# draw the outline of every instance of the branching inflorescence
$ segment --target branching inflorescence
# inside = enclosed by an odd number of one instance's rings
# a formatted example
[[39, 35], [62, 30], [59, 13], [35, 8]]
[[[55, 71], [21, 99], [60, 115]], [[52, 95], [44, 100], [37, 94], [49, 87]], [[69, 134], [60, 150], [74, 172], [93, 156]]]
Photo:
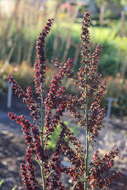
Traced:
[[[70, 189], [75, 190], [102, 189], [108, 186], [113, 182], [111, 181], [121, 174], [111, 170], [115, 156], [118, 154], [118, 150], [115, 149], [101, 157], [98, 151], [94, 154], [92, 159], [90, 161], [91, 150], [101, 127], [102, 121], [104, 117], [104, 110], [101, 104], [101, 102], [105, 92], [105, 83], [97, 70], [101, 49], [98, 45], [92, 52], [91, 48], [89, 32], [90, 22], [90, 15], [88, 12], [84, 14], [82, 28], [81, 41], [82, 39], [81, 50], [81, 61], [79, 69], [75, 77], [72, 71], [73, 69], [73, 59], [67, 59], [62, 65], [57, 63], [57, 71], [50, 83], [48, 93], [45, 89], [46, 60], [44, 51], [45, 47], [45, 40], [49, 32], [53, 22], [53, 19], [49, 19], [45, 27], [39, 36], [36, 46], [36, 61], [34, 68], [35, 75], [34, 76], [35, 92], [33, 92], [31, 86], [24, 90], [19, 86], [12, 76], [9, 77], [9, 82], [13, 83], [13, 89], [16, 95], [23, 100], [23, 101], [27, 106], [33, 119], [32, 123], [26, 119], [23, 115], [19, 116], [13, 113], [9, 113], [9, 117], [22, 127], [22, 130], [24, 135], [26, 147], [26, 151], [24, 159], [20, 167], [21, 175], [22, 180], [27, 190], [34, 190], [38, 189], [47, 190], [66, 190], [65, 184], [63, 183], [62, 176], [66, 175], [71, 179], [72, 183]], [[71, 129], [65, 123], [62, 117], [64, 112], [68, 111], [78, 122], [81, 128], [87, 133], [83, 135], [86, 140], [85, 149], [79, 140], [74, 135]], [[67, 78], [74, 77], [74, 84], [78, 95], [68, 94], [62, 82], [65, 77]], [[57, 139], [56, 148], [49, 153], [48, 143], [57, 127], [60, 127], [60, 133]], [[35, 172], [35, 161], [40, 165], [42, 182], [38, 182]], [[69, 167], [62, 164], [63, 157], [66, 157], [70, 163]], [[35, 93], [38, 98], [34, 99], [34, 93]]]

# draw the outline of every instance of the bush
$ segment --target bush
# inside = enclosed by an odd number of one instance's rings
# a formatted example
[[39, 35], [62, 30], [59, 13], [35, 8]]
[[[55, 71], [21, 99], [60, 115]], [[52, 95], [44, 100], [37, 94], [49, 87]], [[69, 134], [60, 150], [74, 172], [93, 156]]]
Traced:
[[[113, 26], [112, 28], [94, 27], [91, 28], [91, 33], [92, 43], [98, 43], [103, 46], [103, 51], [100, 63], [100, 67], [99, 68], [106, 76], [111, 75], [115, 76], [117, 72], [119, 72], [122, 64], [123, 66], [124, 58], [126, 56], [127, 48], [126, 43], [127, 45], [127, 38], [125, 37], [123, 38], [119, 36], [117, 36], [117, 31], [116, 27]], [[60, 27], [57, 23], [54, 27], [52, 32], [48, 38], [47, 41], [47, 45], [46, 52], [47, 58], [49, 61], [54, 58], [58, 57], [62, 60], [64, 59], [65, 51], [67, 50], [67, 55], [65, 56], [70, 57], [74, 57], [76, 53], [79, 48], [80, 34], [81, 28], [79, 24], [80, 23], [74, 23], [70, 25], [66, 23], [62, 23]], [[16, 64], [25, 61], [32, 64], [33, 66], [35, 59], [35, 40], [39, 29], [35, 30], [34, 31], [31, 27], [29, 32], [28, 33], [28, 29], [24, 29], [20, 30], [17, 35], [16, 30], [12, 30], [12, 32], [8, 40], [8, 42], [6, 46], [5, 55], [7, 56], [1, 57], [3, 56], [0, 52], [0, 58], [3, 59], [7, 58], [11, 48], [13, 50], [11, 55], [10, 62], [12, 62]], [[78, 58], [79, 59], [75, 60], [75, 70], [77, 70], [79, 66], [80, 57], [78, 54]], [[71, 37], [71, 41], [68, 50], [65, 43], [68, 42], [68, 41], [69, 36]], [[54, 50], [54, 42], [55, 44], [57, 40], [56, 50], [55, 48]], [[58, 54], [57, 47], [59, 50], [59, 56]], [[0, 36], [1, 40], [4, 36]]]
[[112, 109], [112, 113], [113, 115], [121, 117], [122, 116], [127, 116], [127, 108], [126, 110], [127, 106], [127, 80], [126, 80], [122, 78], [118, 75], [116, 78], [110, 77], [107, 79], [108, 83], [107, 81], [108, 86], [107, 91], [106, 98], [108, 97], [112, 97], [117, 99], [117, 101], [115, 102], [113, 102]]
[[[20, 164], [20, 168], [21, 178], [27, 190], [33, 190], [37, 189], [50, 190], [57, 189], [66, 190], [66, 185], [62, 178], [66, 176], [73, 182], [68, 189], [78, 190], [99, 189], [105, 189], [111, 185], [112, 181], [120, 177], [120, 172], [112, 170], [115, 158], [118, 154], [118, 149], [114, 148], [108, 153], [101, 156], [99, 150], [94, 153], [96, 138], [99, 134], [104, 116], [104, 110], [101, 104], [105, 91], [105, 83], [104, 81], [98, 72], [98, 64], [100, 52], [100, 47], [98, 46], [92, 51], [89, 34], [90, 18], [90, 13], [85, 13], [83, 20], [83, 24], [81, 38], [82, 41], [81, 46], [81, 66], [76, 74], [73, 72], [73, 59], [67, 59], [62, 65], [57, 64], [56, 72], [49, 84], [48, 91], [45, 88], [45, 74], [47, 69], [44, 51], [45, 47], [45, 39], [49, 32], [53, 22], [53, 20], [49, 19], [46, 25], [40, 34], [36, 46], [36, 61], [34, 65], [34, 92], [30, 86], [24, 90], [10, 75], [9, 82], [12, 83], [13, 89], [15, 93], [26, 105], [32, 118], [32, 121], [27, 120], [23, 114], [19, 116], [11, 112], [8, 114], [11, 120], [13, 120], [22, 127], [25, 141], [25, 153], [23, 161]], [[74, 136], [74, 135], [67, 123], [65, 123], [63, 117], [65, 112], [68, 112], [73, 118], [78, 126], [83, 129], [85, 141], [85, 150], [78, 138]], [[63, 84], [63, 79], [68, 79], [71, 77], [76, 81], [73, 85], [78, 92], [79, 96], [66, 92], [66, 88]], [[53, 141], [55, 146], [53, 151], [49, 153], [49, 141]], [[38, 164], [40, 173], [41, 180], [38, 182], [36, 171], [38, 166], [33, 163]], [[62, 163], [67, 160], [66, 164]]]
[[19, 83], [23, 88], [32, 84], [33, 76], [33, 69], [28, 63], [24, 62], [20, 65], [14, 65], [2, 62], [0, 62], [0, 88], [2, 93], [5, 92], [6, 92], [8, 84], [7, 86], [7, 79], [9, 74], [13, 74], [14, 77]]

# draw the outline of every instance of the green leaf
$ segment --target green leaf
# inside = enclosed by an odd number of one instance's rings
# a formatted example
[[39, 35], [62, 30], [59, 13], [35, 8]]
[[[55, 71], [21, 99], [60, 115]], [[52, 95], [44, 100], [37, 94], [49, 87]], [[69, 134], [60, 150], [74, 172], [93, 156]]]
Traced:
[[16, 184], [11, 190], [16, 190], [17, 188]]
[[0, 181], [0, 187], [3, 185], [4, 181], [3, 179], [1, 180]]

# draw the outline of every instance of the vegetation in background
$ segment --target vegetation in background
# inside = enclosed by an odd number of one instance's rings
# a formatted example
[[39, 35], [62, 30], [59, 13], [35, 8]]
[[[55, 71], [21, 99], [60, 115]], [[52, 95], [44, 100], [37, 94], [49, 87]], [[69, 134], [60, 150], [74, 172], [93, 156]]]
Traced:
[[[67, 12], [62, 8], [62, 4], [69, 1], [56, 1], [58, 0], [52, 1], [49, 0], [44, 2], [38, 1], [34, 2], [30, 0], [28, 1], [22, 0], [24, 1], [16, 1], [15, 5], [14, 10], [9, 18], [5, 16], [1, 17], [0, 23], [1, 27], [0, 34], [0, 60], [6, 62], [10, 63], [19, 64], [25, 61], [26, 62], [34, 64], [35, 59], [34, 55], [35, 51], [35, 41], [40, 29], [43, 17], [43, 24], [50, 13], [50, 17], [52, 14], [55, 19], [56, 23], [51, 34], [47, 40], [47, 58], [50, 60], [59, 57], [63, 60], [69, 56], [74, 58], [75, 70], [78, 68], [78, 63], [80, 59], [79, 52], [80, 30], [81, 32], [80, 24], [80, 20], [78, 12], [80, 8], [78, 4], [74, 6], [73, 10], [73, 14], [70, 16], [71, 13]], [[126, 56], [127, 49], [126, 45], [127, 41], [126, 33], [127, 29], [126, 25], [126, 21], [120, 20], [114, 21], [109, 19], [109, 22], [106, 27], [95, 27], [97, 20], [92, 21], [92, 26], [91, 31], [92, 43], [98, 43], [102, 45], [103, 49], [103, 55], [101, 60], [100, 69], [106, 75], [111, 75], [115, 76], [117, 72], [121, 72], [121, 66], [125, 65], [126, 59], [122, 58]], [[103, 6], [103, 2], [108, 7], [109, 3], [119, 5], [124, 8], [126, 5], [126, 0], [108, 1], [96, 0], [96, 4]], [[36, 31], [34, 27], [36, 23]], [[59, 47], [59, 55], [57, 50]], [[64, 23], [62, 22], [64, 18]], [[124, 31], [120, 30], [124, 29]]]
[[[99, 43], [102, 45], [103, 49], [103, 55], [101, 58], [100, 68], [103, 72], [104, 70], [104, 75], [113, 75], [115, 76], [117, 72], [121, 72], [121, 68], [124, 64], [124, 59], [126, 56], [127, 48], [126, 46], [127, 42], [127, 38], [125, 37], [116, 36], [116, 32], [115, 29], [107, 28], [97, 28], [93, 27], [92, 29], [91, 27], [91, 32], [92, 42], [95, 43]], [[73, 55], [75, 55], [74, 59], [75, 59], [74, 63], [76, 69], [78, 67], [79, 57], [79, 44], [80, 36], [79, 38], [80, 29], [80, 25], [78, 24], [73, 24], [70, 30], [69, 27], [70, 26], [66, 24], [62, 24], [63, 29], [62, 30], [64, 32], [60, 32], [62, 27], [56, 28], [54, 26], [54, 29], [47, 41], [47, 46], [46, 51], [47, 59], [50, 61], [55, 58], [59, 56], [63, 60], [65, 57], [66, 46], [67, 36], [68, 32], [65, 32], [69, 29], [71, 34], [71, 43], [66, 56], [69, 57], [67, 56], [73, 57]], [[18, 43], [16, 43], [10, 58], [9, 59], [11, 63], [15, 63], [18, 64], [24, 61], [28, 62], [30, 65], [30, 62], [34, 63], [35, 59], [36, 58], [32, 55], [35, 51], [35, 44], [31, 40], [35, 41], [35, 36], [36, 38], [37, 33], [33, 32], [29, 34], [29, 37], [26, 30], [24, 34], [24, 31], [22, 34], [18, 33]], [[57, 35], [59, 36], [57, 44], [57, 48], [59, 48], [60, 52], [58, 56], [58, 50], [54, 50], [53, 43], [54, 45], [55, 38]], [[9, 47], [5, 49], [7, 54], [10, 47]], [[31, 46], [30, 52], [26, 50], [29, 50], [30, 46]], [[2, 61], [2, 56], [1, 59]]]
[[[113, 77], [111, 76], [104, 77], [107, 82], [107, 89], [105, 99], [105, 105], [107, 105], [107, 98], [110, 97], [117, 98], [117, 102], [113, 103], [112, 108], [112, 114], [120, 117], [123, 116], [127, 116], [127, 109], [126, 111], [127, 103], [127, 81], [122, 75], [121, 77], [120, 73], [116, 75], [118, 76]], [[32, 85], [33, 87], [33, 67], [32, 67], [27, 63], [26, 62], [19, 65], [10, 65], [10, 64], [5, 66], [4, 63], [0, 63], [0, 93], [5, 95], [7, 92], [8, 85], [7, 80], [7, 78], [9, 74], [13, 74], [14, 77], [23, 88], [27, 88], [25, 87]], [[52, 68], [50, 64], [49, 63], [49, 68], [46, 69], [46, 86], [47, 88], [56, 71], [52, 65]], [[64, 80], [63, 83], [66, 87], [69, 93], [77, 94], [74, 87], [73, 86], [74, 81], [71, 79], [69, 80]], [[103, 49], [102, 53], [104, 51]]]
[[[80, 35], [81, 29], [80, 25], [81, 21], [81, 13], [80, 11], [85, 9], [86, 7], [89, 8], [89, 4], [81, 6], [75, 4], [75, 8], [73, 10], [73, 14], [69, 12], [62, 8], [60, 8], [64, 5], [62, 4], [69, 1], [59, 0], [36, 1], [30, 0], [18, 0], [14, 5], [14, 9], [11, 13], [5, 14], [0, 13], [0, 75], [0, 93], [5, 92], [8, 86], [6, 80], [8, 73], [12, 73], [14, 70], [14, 76], [23, 87], [32, 84], [32, 75], [33, 71], [31, 67], [35, 61], [35, 42], [41, 26], [45, 23], [47, 18], [49, 15], [55, 17], [55, 24], [51, 33], [48, 37], [46, 41], [46, 51], [47, 63], [50, 68], [47, 73], [48, 77], [47, 81], [47, 85], [51, 78], [54, 71], [51, 60], [55, 60], [58, 56], [62, 61], [69, 57], [74, 58], [74, 72], [76, 73], [79, 67], [80, 57]], [[103, 73], [104, 77], [112, 76], [114, 80], [117, 79], [117, 74], [119, 74], [122, 79], [126, 81], [127, 75], [127, 34], [126, 11], [126, 0], [111, 0], [109, 1], [97, 0], [95, 1], [97, 9], [96, 8], [96, 13], [93, 13], [92, 20], [91, 34], [92, 48], [94, 48], [98, 43], [102, 46], [103, 52], [99, 66], [99, 71]], [[125, 109], [126, 101], [126, 89], [119, 91], [122, 92], [122, 96], [119, 96], [119, 101], [117, 109], [113, 109], [113, 113], [119, 112], [120, 108], [123, 110], [122, 113], [126, 113], [126, 107]], [[97, 1], [105, 2], [107, 8], [104, 14], [104, 23], [101, 27], [99, 21], [100, 6], [104, 3], [98, 4]], [[112, 87], [108, 89], [107, 96], [114, 95]], [[72, 81], [66, 81], [66, 86], [70, 89]], [[111, 7], [116, 6], [116, 10]], [[34, 29], [36, 24], [36, 30]], [[72, 91], [75, 93], [73, 88]], [[22, 72], [19, 70], [22, 69]]]
[[113, 78], [115, 77], [108, 77], [107, 80], [107, 85], [108, 85], [106, 97], [105, 98], [111, 97], [116, 98], [117, 101], [115, 102], [113, 102], [112, 108], [112, 112], [115, 116], [124, 117], [122, 116], [127, 116], [127, 97], [126, 99], [127, 95], [127, 79], [126, 81], [123, 77], [122, 79], [118, 73], [117, 77]]

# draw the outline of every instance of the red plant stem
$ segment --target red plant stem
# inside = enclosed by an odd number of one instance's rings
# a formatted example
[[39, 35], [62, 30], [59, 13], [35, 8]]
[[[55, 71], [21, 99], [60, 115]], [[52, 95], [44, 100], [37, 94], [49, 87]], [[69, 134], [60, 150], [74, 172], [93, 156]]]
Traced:
[[89, 171], [88, 171], [89, 157], [89, 133], [87, 124], [88, 116], [87, 115], [89, 114], [86, 113], [86, 144], [85, 142], [86, 146], [86, 150], [85, 161], [85, 179], [86, 177], [85, 182], [85, 190], [89, 189], [88, 188], [88, 181], [87, 183], [88, 179], [87, 181]]
[[[86, 98], [84, 99], [86, 100], [85, 107], [85, 116], [84, 114], [85, 120], [85, 124], [86, 136], [86, 140], [85, 144], [86, 148], [85, 159], [85, 177], [84, 190], [87, 190], [88, 188], [88, 179], [87, 181], [88, 175], [88, 165], [89, 159], [88, 161], [89, 157], [89, 138], [88, 123], [88, 104], [87, 89], [87, 72], [85, 72], [85, 78], [86, 82], [85, 91]], [[85, 63], [85, 68], [87, 68], [87, 66]]]
[[[88, 115], [89, 107], [88, 102], [89, 98], [88, 93], [88, 87], [89, 73], [91, 60], [90, 51], [90, 40], [89, 33], [90, 19], [90, 15], [89, 13], [85, 13], [83, 20], [82, 33], [81, 37], [82, 41], [81, 55], [82, 57], [82, 64], [80, 69], [80, 73], [82, 77], [81, 77], [84, 81], [85, 82], [83, 86], [81, 84], [82, 91], [84, 95], [84, 107], [83, 105], [84, 113], [84, 118], [85, 122], [84, 126], [86, 135], [85, 133], [86, 140], [85, 145], [86, 152], [85, 153], [85, 161], [84, 181], [84, 190], [86, 190], [88, 189], [88, 185], [89, 165], [89, 137], [88, 120]], [[82, 72], [83, 70], [83, 75], [81, 74]]]
[[[44, 108], [43, 110], [44, 106], [43, 107], [44, 103], [44, 102], [42, 94], [41, 95], [41, 101], [40, 112], [41, 120], [40, 124], [41, 132], [41, 136], [42, 148], [44, 151], [44, 141], [43, 137], [44, 125], [43, 121], [44, 119]], [[41, 173], [43, 186], [43, 190], [45, 190], [45, 177], [43, 164], [42, 162], [40, 166], [41, 168]]]

